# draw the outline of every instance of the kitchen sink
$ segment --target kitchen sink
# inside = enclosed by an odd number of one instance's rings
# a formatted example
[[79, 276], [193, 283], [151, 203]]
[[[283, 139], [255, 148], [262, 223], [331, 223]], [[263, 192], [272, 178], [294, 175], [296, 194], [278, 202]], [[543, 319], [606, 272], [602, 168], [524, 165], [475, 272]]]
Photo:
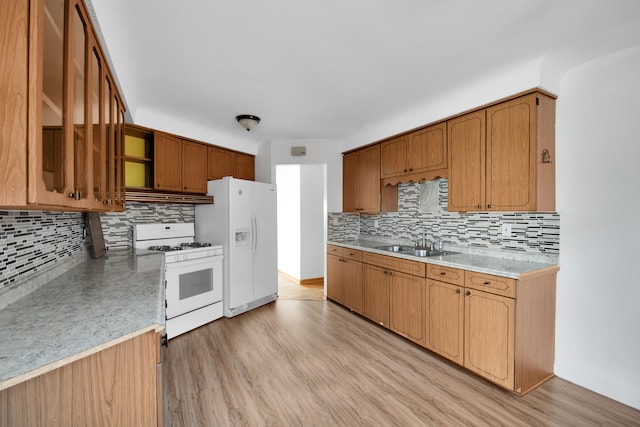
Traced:
[[394, 245], [391, 245], [387, 246], [379, 246], [374, 248], [377, 249], [390, 252], [402, 252], [414, 250], [414, 248], [410, 246]]
[[441, 252], [437, 250], [417, 249], [410, 249], [412, 250], [402, 251], [400, 252], [403, 254], [421, 257], [428, 257], [441, 256], [446, 255], [457, 254], [457, 252], [445, 251]]
[[437, 250], [419, 249], [410, 246], [394, 245], [389, 245], [387, 246], [379, 246], [374, 248], [377, 249], [390, 252], [392, 252], [421, 257], [429, 257], [456, 254], [456, 252], [445, 251], [441, 252]]

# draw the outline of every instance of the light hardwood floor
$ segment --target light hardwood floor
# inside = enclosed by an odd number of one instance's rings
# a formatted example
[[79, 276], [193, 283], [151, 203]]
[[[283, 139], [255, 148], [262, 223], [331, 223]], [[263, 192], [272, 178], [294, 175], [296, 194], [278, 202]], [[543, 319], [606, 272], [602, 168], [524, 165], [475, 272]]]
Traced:
[[171, 340], [166, 351], [163, 365], [166, 390], [165, 406], [167, 426], [517, 426], [640, 426], [640, 412], [558, 378], [554, 378], [525, 397], [519, 397], [487, 382], [431, 353], [329, 301], [287, 300], [282, 299], [231, 319], [223, 318]]
[[303, 286], [290, 280], [283, 275], [279, 274], [278, 277], [278, 299], [282, 300], [284, 299], [307, 300], [322, 300], [324, 295], [324, 288], [321, 286]]

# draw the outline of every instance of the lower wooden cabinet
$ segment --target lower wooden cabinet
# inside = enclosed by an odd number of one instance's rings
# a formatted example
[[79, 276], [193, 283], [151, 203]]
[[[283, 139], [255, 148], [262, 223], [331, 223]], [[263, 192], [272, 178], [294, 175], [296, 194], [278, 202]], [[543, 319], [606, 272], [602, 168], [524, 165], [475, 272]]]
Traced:
[[361, 252], [356, 250], [343, 249], [335, 246], [328, 247], [327, 262], [327, 297], [357, 312], [362, 312], [363, 296], [363, 290]]
[[432, 351], [462, 366], [464, 358], [463, 346], [464, 342], [464, 317], [465, 313], [464, 296], [464, 287], [427, 278], [426, 282], [425, 315], [425, 346]]
[[160, 351], [160, 332], [152, 330], [128, 340], [1, 391], [0, 396], [0, 427], [19, 426], [80, 426], [99, 425], [156, 427], [162, 424], [162, 402], [158, 397]]
[[[346, 306], [371, 320], [501, 386], [522, 395], [532, 390], [553, 376], [555, 333], [555, 294], [557, 266], [522, 274], [518, 279], [509, 278], [420, 262], [363, 251], [354, 251], [328, 244], [328, 272], [327, 293], [329, 298]], [[347, 259], [345, 254], [357, 255], [358, 265]]]
[[389, 327], [389, 286], [387, 270], [377, 266], [363, 263], [363, 309], [362, 314], [371, 320], [383, 326]]
[[424, 320], [425, 308], [424, 310], [425, 299], [424, 295], [425, 289], [425, 281], [424, 277], [419, 277], [396, 271], [389, 271], [388, 275], [390, 283], [390, 329], [407, 338], [424, 346], [425, 340], [425, 324]]
[[514, 353], [515, 301], [510, 298], [471, 289], [466, 289], [465, 294], [465, 309], [464, 346], [465, 350], [464, 367], [508, 389], [514, 389]]

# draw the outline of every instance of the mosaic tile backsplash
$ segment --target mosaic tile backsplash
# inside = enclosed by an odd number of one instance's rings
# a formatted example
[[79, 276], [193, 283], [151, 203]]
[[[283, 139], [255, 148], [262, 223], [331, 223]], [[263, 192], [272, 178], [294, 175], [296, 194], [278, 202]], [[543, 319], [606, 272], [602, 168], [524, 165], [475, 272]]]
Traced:
[[101, 214], [101, 223], [106, 246], [110, 249], [117, 249], [132, 247], [133, 231], [133, 225], [143, 223], [174, 223], [195, 222], [195, 205], [191, 204], [136, 203], [129, 201], [126, 205], [126, 211], [121, 213], [113, 213]]
[[[84, 238], [85, 218], [83, 213], [0, 210], [0, 308], [27, 294], [85, 259], [89, 256], [89, 241]], [[131, 247], [133, 223], [156, 223], [195, 222], [195, 205], [127, 203], [127, 212], [102, 214], [101, 221], [106, 244], [109, 249], [121, 249]]]
[[[328, 239], [381, 238], [414, 242], [425, 235], [429, 241], [443, 240], [446, 248], [455, 248], [464, 251], [547, 262], [557, 262], [559, 250], [560, 216], [556, 213], [518, 212], [494, 212], [460, 213], [447, 211], [448, 195], [448, 180], [440, 179], [434, 184], [400, 184], [398, 190], [398, 212], [369, 215], [330, 213], [328, 219]], [[436, 185], [433, 200], [434, 206], [429, 207], [428, 196], [423, 185]], [[503, 223], [512, 225], [512, 237], [502, 237], [501, 227]]]
[[75, 257], [86, 257], [88, 245], [83, 236], [84, 217], [81, 213], [31, 211], [0, 211], [0, 290], [15, 283], [19, 283], [28, 278]]

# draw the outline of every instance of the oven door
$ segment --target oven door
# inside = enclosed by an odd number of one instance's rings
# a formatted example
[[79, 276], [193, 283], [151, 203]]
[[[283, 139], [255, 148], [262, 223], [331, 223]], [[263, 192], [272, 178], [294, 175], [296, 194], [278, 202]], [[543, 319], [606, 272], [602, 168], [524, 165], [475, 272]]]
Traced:
[[222, 256], [216, 256], [165, 264], [166, 298], [167, 303], [166, 312], [167, 319], [175, 317], [222, 300]]

